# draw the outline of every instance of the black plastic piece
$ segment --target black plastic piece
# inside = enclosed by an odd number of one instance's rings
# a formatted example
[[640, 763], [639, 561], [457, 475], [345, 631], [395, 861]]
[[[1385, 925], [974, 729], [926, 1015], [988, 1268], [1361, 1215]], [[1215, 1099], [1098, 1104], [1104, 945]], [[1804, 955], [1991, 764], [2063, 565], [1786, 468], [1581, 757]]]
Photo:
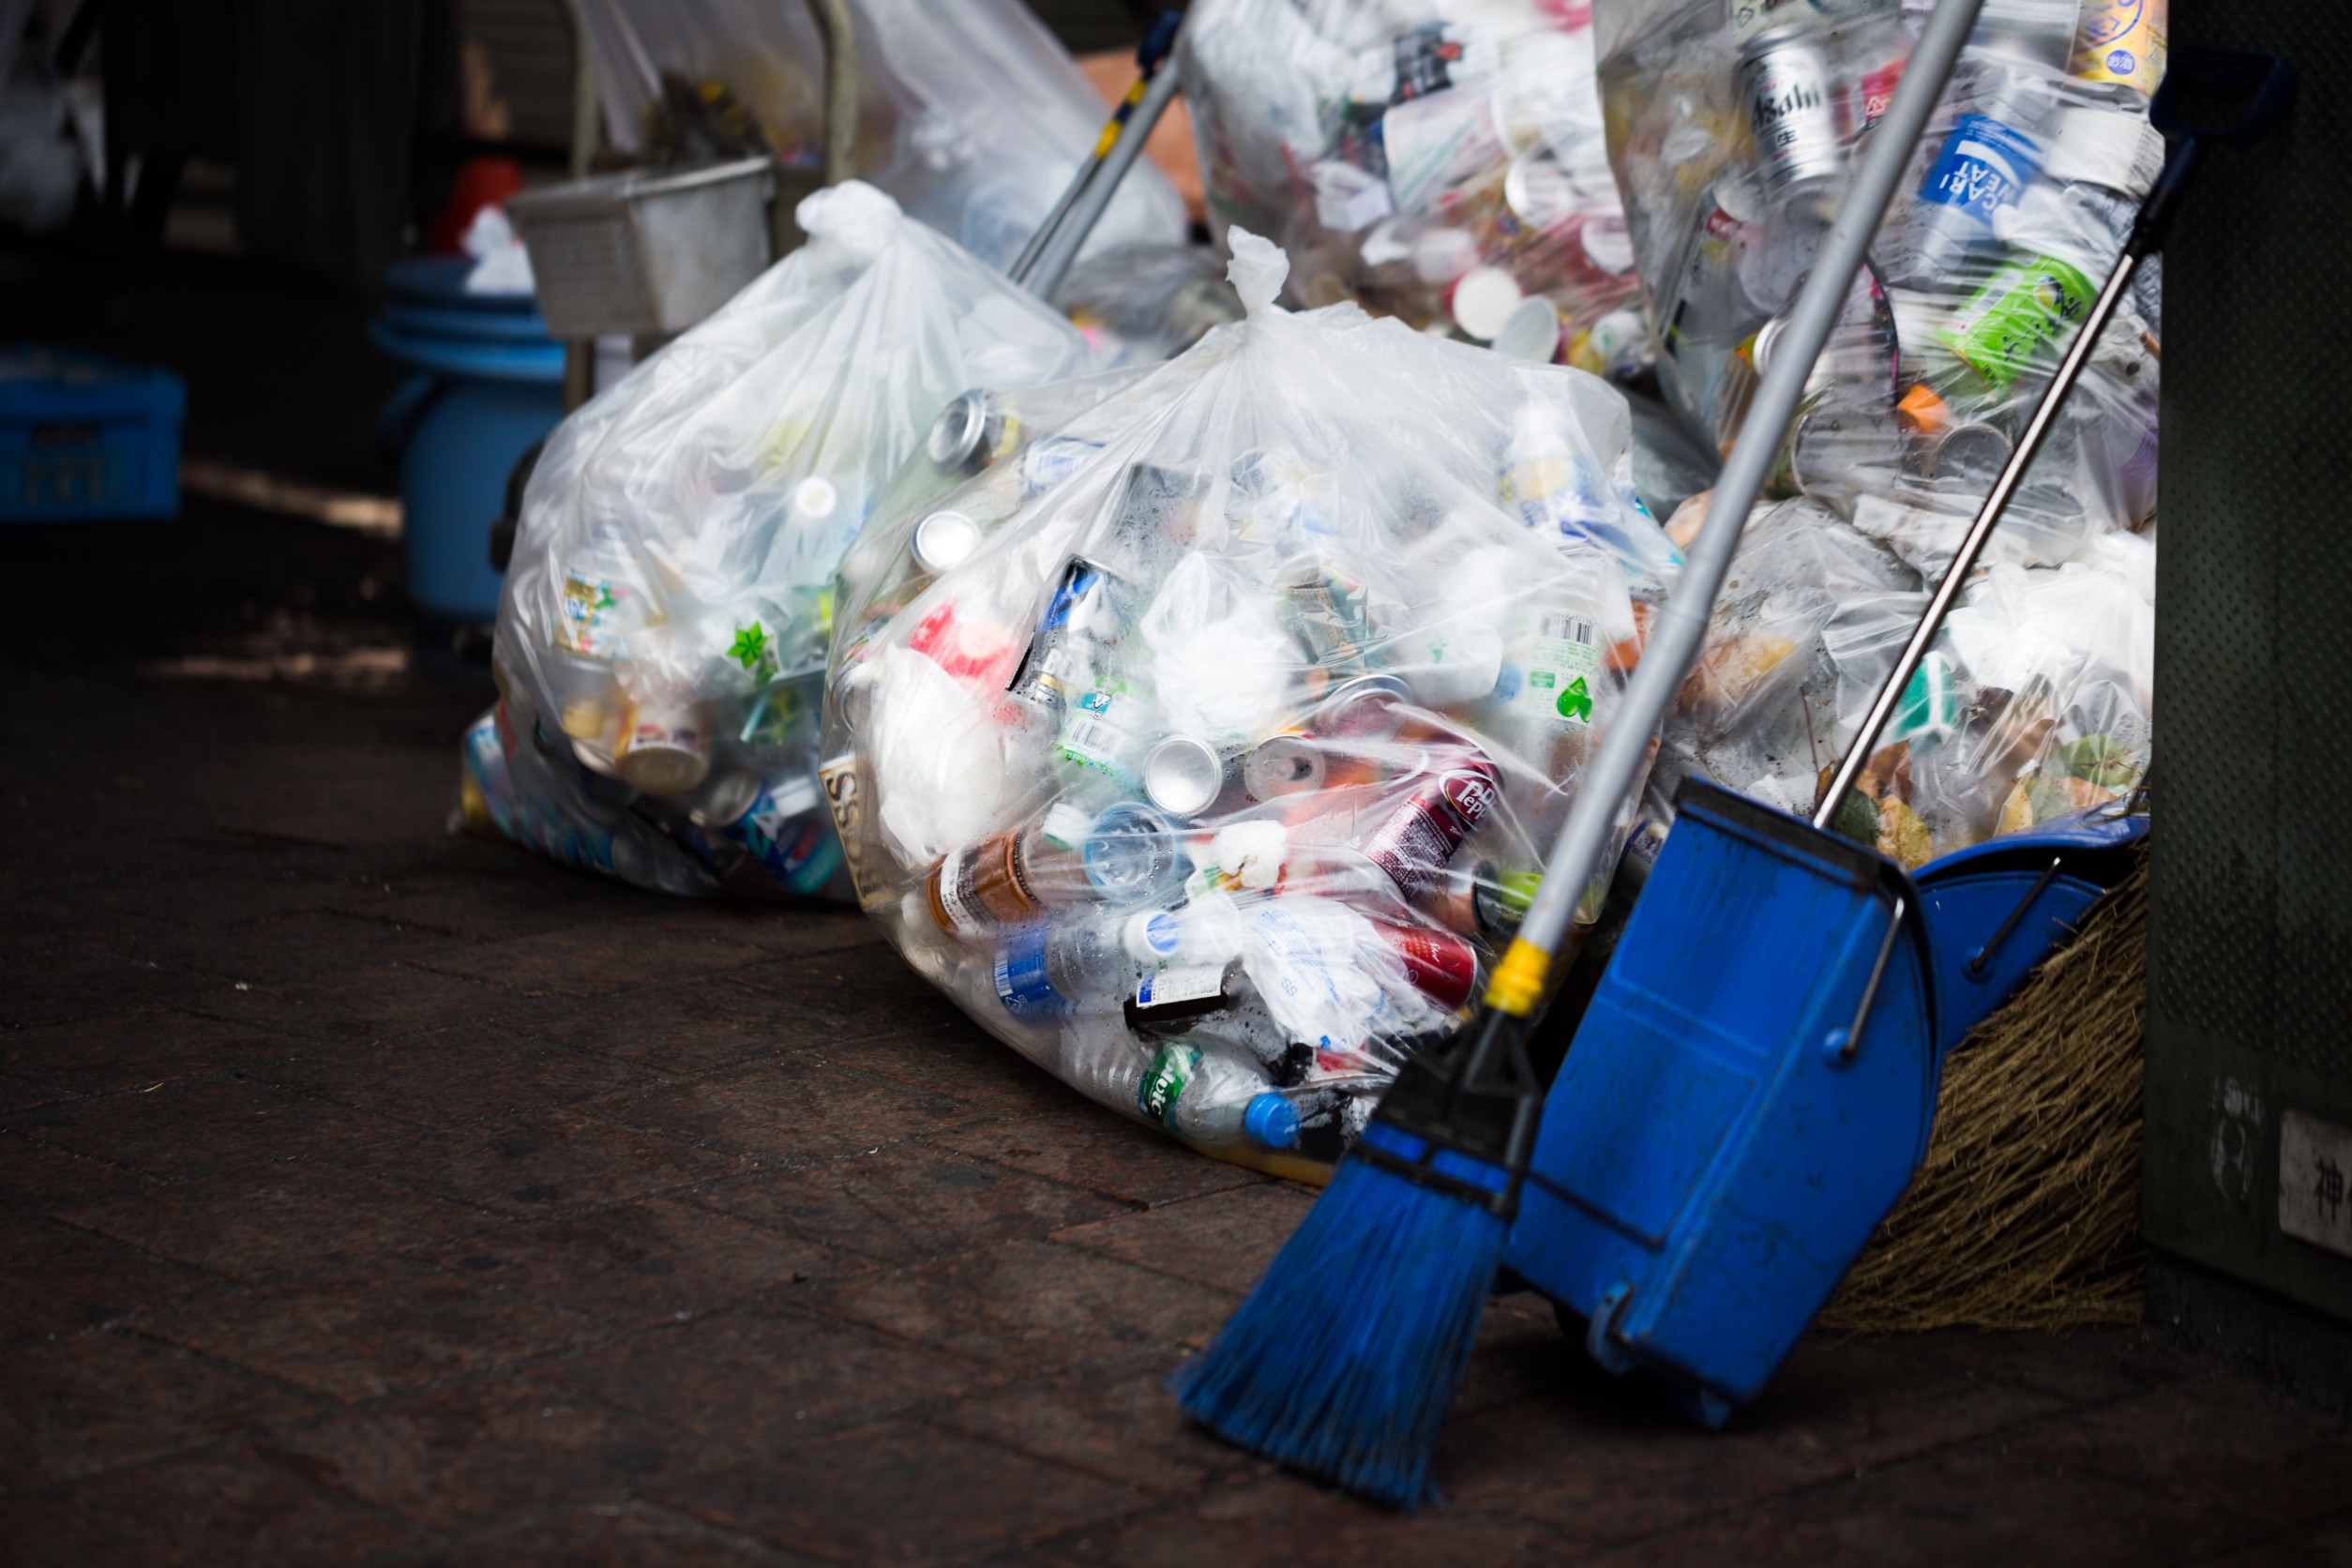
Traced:
[[[2213, 143], [2243, 147], [2258, 141], [2272, 128], [2292, 97], [2297, 78], [2296, 67], [2281, 56], [2259, 52], [2176, 46], [2169, 54], [2165, 74], [2150, 105], [2150, 122], [2170, 143], [2165, 164], [2139, 214], [2125, 247], [2126, 254], [2140, 259], [2162, 249], [2164, 234], [2207, 149]], [[2226, 99], [2239, 106], [2234, 118], [2219, 123], [2191, 120], [2187, 109], [2193, 94], [2206, 102]]]

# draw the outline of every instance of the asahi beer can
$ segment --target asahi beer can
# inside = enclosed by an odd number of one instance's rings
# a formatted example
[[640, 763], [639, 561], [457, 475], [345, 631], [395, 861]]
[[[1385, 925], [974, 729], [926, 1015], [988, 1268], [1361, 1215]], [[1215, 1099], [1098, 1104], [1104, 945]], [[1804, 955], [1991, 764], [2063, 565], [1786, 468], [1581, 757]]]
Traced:
[[1208, 811], [1225, 792], [1228, 778], [1227, 761], [1214, 746], [1197, 736], [1177, 734], [1165, 738], [1152, 747], [1142, 767], [1145, 796], [1161, 809], [1180, 818], [1197, 818]]
[[935, 574], [944, 572], [961, 564], [978, 550], [985, 537], [977, 523], [963, 512], [944, 508], [921, 519], [914, 530], [910, 549], [916, 564], [925, 571]]
[[1772, 28], [1749, 40], [1739, 57], [1739, 82], [1768, 191], [1776, 198], [1821, 188], [1839, 174], [1844, 163], [1827, 63], [1818, 42], [1803, 28], [1787, 26]]

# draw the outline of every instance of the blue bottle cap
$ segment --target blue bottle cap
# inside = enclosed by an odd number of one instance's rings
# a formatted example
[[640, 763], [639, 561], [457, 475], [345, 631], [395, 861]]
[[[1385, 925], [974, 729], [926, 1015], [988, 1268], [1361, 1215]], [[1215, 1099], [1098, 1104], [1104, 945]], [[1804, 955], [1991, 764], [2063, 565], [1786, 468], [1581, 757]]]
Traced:
[[1244, 1131], [1256, 1142], [1270, 1149], [1282, 1150], [1297, 1146], [1301, 1129], [1297, 1111], [1289, 1100], [1275, 1093], [1261, 1093], [1251, 1100], [1244, 1112]]

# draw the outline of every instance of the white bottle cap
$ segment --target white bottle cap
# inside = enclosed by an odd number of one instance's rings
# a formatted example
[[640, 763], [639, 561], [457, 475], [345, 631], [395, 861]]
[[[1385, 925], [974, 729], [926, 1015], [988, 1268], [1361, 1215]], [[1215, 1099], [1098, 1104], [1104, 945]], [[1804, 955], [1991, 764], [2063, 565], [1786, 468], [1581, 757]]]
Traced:
[[831, 517], [838, 505], [837, 492], [830, 481], [819, 476], [810, 476], [800, 481], [792, 493], [791, 505], [793, 511], [803, 518], [822, 519]]
[[1523, 292], [1510, 274], [1498, 267], [1483, 265], [1465, 273], [1452, 290], [1451, 305], [1455, 324], [1467, 336], [1484, 342], [1494, 339], [1525, 298]]

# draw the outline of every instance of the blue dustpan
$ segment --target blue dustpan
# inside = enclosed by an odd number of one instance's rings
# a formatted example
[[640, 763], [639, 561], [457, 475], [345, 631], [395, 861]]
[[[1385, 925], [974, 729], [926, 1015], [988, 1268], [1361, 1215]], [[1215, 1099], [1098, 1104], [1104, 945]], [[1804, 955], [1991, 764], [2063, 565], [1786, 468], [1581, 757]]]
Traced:
[[2103, 806], [2065, 816], [2021, 834], [1997, 838], [1939, 859], [1921, 868], [1915, 877], [1937, 960], [1934, 973], [1939, 1050], [1950, 1051], [2019, 988], [2033, 969], [2073, 932], [2092, 904], [2130, 875], [2148, 829], [2148, 816]]
[[1678, 819], [1549, 1093], [1505, 1262], [1530, 1283], [1589, 1320], [1588, 1348], [1606, 1366], [1657, 1372], [1710, 1426], [1761, 1390], [1904, 1189], [1926, 1149], [1937, 1082], [1937, 964], [1918, 887], [1884, 857], [1735, 793], [1694, 779], [1678, 794]]

